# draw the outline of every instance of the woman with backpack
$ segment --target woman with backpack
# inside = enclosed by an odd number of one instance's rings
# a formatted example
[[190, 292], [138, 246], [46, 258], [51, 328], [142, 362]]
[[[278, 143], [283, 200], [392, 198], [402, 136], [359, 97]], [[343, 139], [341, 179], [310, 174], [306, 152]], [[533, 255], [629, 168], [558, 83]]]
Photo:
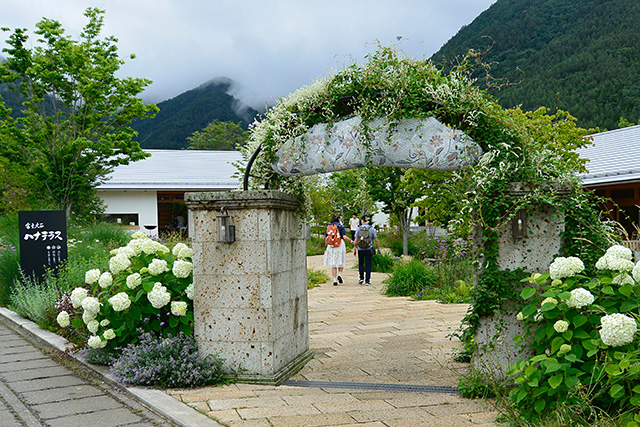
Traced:
[[331, 223], [327, 227], [325, 237], [326, 243], [327, 245], [324, 256], [324, 265], [331, 268], [331, 272], [333, 280], [333, 285], [336, 286], [340, 283], [343, 284], [342, 273], [346, 263], [346, 247], [344, 240], [351, 242], [354, 242], [346, 234], [346, 230], [339, 220], [339, 215], [334, 214], [331, 219]]

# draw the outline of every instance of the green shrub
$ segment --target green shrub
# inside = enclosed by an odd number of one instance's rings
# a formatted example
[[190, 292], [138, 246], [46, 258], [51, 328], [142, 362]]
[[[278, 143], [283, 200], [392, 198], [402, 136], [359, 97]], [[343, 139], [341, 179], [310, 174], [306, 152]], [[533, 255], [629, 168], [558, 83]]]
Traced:
[[[596, 264], [597, 275], [587, 275], [585, 265], [577, 257], [556, 258], [546, 274], [533, 274], [528, 280], [530, 284], [520, 292], [525, 304], [518, 316], [528, 329], [527, 336], [520, 337], [520, 343], [534, 350], [535, 355], [517, 362], [508, 373], [513, 378], [515, 386], [509, 395], [517, 412], [516, 420], [538, 421], [548, 413], [568, 408], [595, 413], [603, 413], [627, 426], [637, 426], [640, 421], [640, 353], [637, 320], [640, 303], [640, 262], [634, 266], [631, 250], [616, 244]], [[583, 417], [585, 413], [577, 413], [577, 418]]]
[[56, 301], [60, 296], [55, 275], [47, 273], [41, 283], [29, 277], [22, 275], [14, 283], [12, 288], [9, 307], [19, 315], [32, 321], [42, 327], [47, 329], [54, 326], [57, 314], [56, 305]]
[[320, 238], [316, 236], [312, 235], [307, 241], [307, 245], [306, 252], [307, 256], [321, 255], [325, 253], [326, 246], [324, 238]]
[[309, 269], [307, 271], [307, 279], [308, 289], [315, 287], [322, 283], [325, 283], [330, 280], [330, 278], [325, 271], [321, 270]]
[[384, 254], [379, 252], [372, 256], [372, 272], [388, 273], [392, 272], [396, 259], [392, 256], [388, 254]]
[[86, 343], [93, 348], [121, 348], [137, 340], [140, 331], [169, 336], [182, 332], [188, 335], [192, 333], [193, 319], [192, 250], [180, 242], [173, 250], [139, 232], [131, 236], [128, 245], [112, 251], [113, 258], [109, 260], [109, 272], [95, 267], [86, 272], [84, 279], [85, 285], [80, 285], [71, 291], [71, 299], [75, 312], [61, 311], [58, 323], [64, 328], [70, 325], [81, 334], [92, 333]]
[[20, 263], [19, 242], [18, 215], [4, 215], [0, 216], [0, 305], [7, 306], [10, 302], [11, 291], [14, 281], [20, 279], [21, 275]]
[[427, 267], [422, 261], [416, 260], [412, 260], [408, 262], [404, 261], [396, 263], [391, 274], [384, 282], [386, 285], [385, 290], [385, 294], [389, 296], [410, 296], [418, 292], [423, 289], [433, 288], [437, 282], [437, 275], [433, 268]]
[[201, 359], [198, 355], [198, 348], [194, 338], [180, 333], [175, 336], [163, 337], [149, 333], [145, 333], [140, 336], [139, 342], [127, 346], [112, 366], [111, 371], [115, 378], [122, 383], [139, 386], [147, 386], [159, 388], [191, 388], [222, 383], [226, 382], [222, 367], [222, 360], [212, 355]]
[[472, 370], [466, 375], [460, 378], [459, 377], [458, 389], [461, 395], [466, 398], [471, 399], [483, 398], [483, 399], [496, 397], [495, 388], [497, 384], [491, 384], [479, 370]]

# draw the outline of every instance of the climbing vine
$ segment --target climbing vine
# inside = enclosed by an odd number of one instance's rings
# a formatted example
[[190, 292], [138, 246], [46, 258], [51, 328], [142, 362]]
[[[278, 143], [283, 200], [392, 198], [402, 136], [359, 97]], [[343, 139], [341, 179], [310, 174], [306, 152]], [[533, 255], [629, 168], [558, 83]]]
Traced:
[[[503, 108], [475, 84], [472, 74], [478, 63], [478, 55], [472, 52], [448, 73], [429, 61], [409, 58], [393, 47], [380, 47], [364, 64], [354, 64], [295, 92], [283, 99], [252, 126], [250, 141], [245, 148], [245, 156], [249, 157], [260, 145], [262, 150], [251, 171], [252, 185], [303, 195], [302, 179], [277, 175], [271, 168], [278, 150], [287, 141], [304, 134], [316, 123], [331, 123], [353, 116], [362, 116], [362, 134], [366, 135], [367, 126], [374, 119], [383, 117], [392, 125], [401, 119], [434, 117], [447, 126], [463, 131], [483, 149], [479, 164], [456, 171], [456, 178], [467, 184], [467, 192], [459, 197], [454, 220], [450, 222], [450, 231], [459, 235], [469, 235], [474, 226], [482, 230], [483, 264], [476, 288], [475, 302], [465, 322], [472, 328], [480, 316], [489, 315], [506, 299], [515, 299], [515, 288], [508, 283], [519, 282], [524, 273], [503, 271], [497, 266], [499, 248], [496, 231], [513, 218], [517, 211], [535, 206], [550, 206], [567, 213], [564, 252], [568, 255], [583, 255], [588, 252], [597, 257], [604, 251], [604, 230], [576, 179], [577, 174], [585, 168], [574, 149], [587, 145], [586, 130], [576, 127], [574, 118], [562, 110], [551, 115], [543, 108], [533, 112]], [[523, 197], [509, 197], [509, 183], [520, 182], [531, 190]], [[556, 188], [566, 188], [570, 194], [560, 194]]]

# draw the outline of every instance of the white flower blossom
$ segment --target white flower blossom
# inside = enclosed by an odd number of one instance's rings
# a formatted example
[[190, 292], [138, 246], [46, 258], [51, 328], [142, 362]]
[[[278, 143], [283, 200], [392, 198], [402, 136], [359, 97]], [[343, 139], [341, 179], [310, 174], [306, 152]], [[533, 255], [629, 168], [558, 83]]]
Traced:
[[93, 320], [86, 324], [87, 329], [93, 334], [97, 334], [95, 333], [97, 332], [99, 327], [99, 323], [96, 319]]
[[109, 269], [113, 275], [116, 275], [130, 267], [131, 263], [130, 259], [126, 255], [122, 253], [118, 253], [118, 254], [110, 259], [109, 264]]
[[524, 319], [523, 313], [522, 312], [518, 312], [516, 316], [516, 319], [519, 321], [523, 321]]
[[101, 303], [100, 303], [98, 299], [94, 297], [87, 297], [82, 300], [82, 307], [85, 312], [90, 312], [88, 313], [96, 314], [99, 312]]
[[579, 258], [575, 257], [558, 257], [550, 264], [549, 268], [550, 278], [554, 280], [569, 277], [571, 277], [584, 271], [584, 264]]
[[192, 263], [187, 261], [180, 260], [176, 260], [173, 266], [172, 271], [176, 277], [181, 278], [188, 278], [192, 271]]
[[189, 258], [193, 258], [193, 251], [191, 248], [187, 247], [182, 249], [181, 249], [177, 256], [178, 256], [179, 259]]
[[185, 290], [185, 293], [187, 297], [188, 298], [192, 300], [193, 300], [194, 296], [194, 286], [193, 284], [189, 284]]
[[186, 315], [187, 309], [187, 303], [183, 301], [172, 301], [171, 304], [171, 310], [170, 310], [173, 315], [180, 316]]
[[106, 340], [111, 340], [115, 338], [116, 336], [116, 335], [113, 329], [109, 329], [105, 331], [104, 330], [103, 336], [105, 339]]
[[134, 256], [138, 256], [143, 252], [142, 248], [143, 244], [143, 240], [141, 239], [133, 239], [128, 243], [126, 247], [130, 253]]
[[138, 232], [133, 233], [131, 237], [135, 240], [144, 239], [149, 239], [149, 236], [145, 234], [145, 233], [141, 231], [136, 231]]
[[154, 275], [159, 275], [169, 270], [167, 265], [167, 261], [165, 260], [161, 260], [156, 258], [152, 260], [148, 267], [150, 273]]
[[88, 346], [95, 349], [100, 348], [104, 348], [106, 344], [106, 341], [103, 342], [100, 337], [93, 335], [88, 339], [87, 345], [88, 343]]
[[147, 294], [147, 298], [154, 308], [159, 308], [163, 307], [169, 303], [171, 298], [170, 293], [166, 290], [167, 288], [160, 283], [156, 282], [153, 287], [152, 291]]
[[126, 284], [128, 288], [133, 289], [137, 288], [141, 283], [141, 277], [139, 273], [133, 273], [126, 278]]
[[633, 285], [634, 283], [632, 276], [627, 273], [620, 273], [614, 277], [612, 281], [612, 284], [616, 284], [622, 286], [628, 284], [629, 284]]
[[99, 286], [104, 289], [112, 285], [113, 283], [113, 277], [111, 273], [109, 272], [104, 272], [100, 277], [98, 281]]
[[131, 300], [126, 292], [121, 292], [111, 297], [108, 301], [116, 312], [124, 311], [128, 309], [131, 304]]
[[630, 272], [633, 270], [634, 266], [633, 262], [627, 259], [615, 256], [615, 255], [607, 253], [599, 259], [596, 263], [596, 269], [601, 270], [609, 270], [621, 272]]
[[78, 287], [73, 290], [71, 294], [71, 298], [72, 304], [74, 308], [80, 308], [83, 300], [88, 296], [88, 290], [84, 288]]
[[555, 305], [557, 305], [558, 302], [557, 299], [549, 297], [547, 297], [541, 302], [541, 306], [542, 306], [549, 303]]
[[632, 276], [635, 281], [636, 282], [640, 283], [640, 261], [637, 263], [636, 263], [632, 271]]
[[604, 344], [612, 347], [625, 345], [633, 342], [634, 336], [637, 330], [637, 324], [635, 319], [620, 313], [614, 313], [614, 314], [603, 316], [601, 319], [601, 323], [602, 327], [600, 331], [600, 336]]
[[100, 326], [105, 327], [109, 325], [110, 324], [110, 320], [106, 319], [102, 319], [104, 320], [100, 321]]
[[612, 246], [607, 250], [605, 255], [612, 255], [612, 256], [628, 260], [632, 260], [633, 255], [631, 249], [621, 245], [615, 245], [613, 246]]
[[147, 254], [165, 254], [171, 252], [168, 248], [160, 243], [150, 239], [142, 240], [142, 245], [141, 247], [143, 252]]
[[172, 252], [175, 257], [178, 257], [179, 252], [183, 249], [189, 247], [185, 244], [180, 242], [181, 243], [178, 243], [173, 247]]
[[96, 319], [97, 313], [87, 312], [89, 311], [84, 311], [82, 317], [84, 323], [87, 324], [91, 321]]
[[563, 320], [559, 320], [555, 322], [553, 328], [554, 326], [555, 331], [559, 333], [563, 333], [567, 331], [569, 326], [569, 324], [567, 321]]
[[98, 282], [101, 273], [99, 269], [94, 269], [87, 271], [85, 274], [85, 283], [89, 284], [93, 284], [97, 282]]
[[56, 320], [60, 327], [65, 328], [69, 326], [70, 324], [70, 320], [68, 312], [64, 311], [62, 311], [57, 315]]
[[570, 298], [567, 302], [568, 307], [581, 308], [589, 305], [594, 302], [595, 298], [589, 291], [583, 288], [578, 288], [573, 290], [572, 290], [570, 294]]

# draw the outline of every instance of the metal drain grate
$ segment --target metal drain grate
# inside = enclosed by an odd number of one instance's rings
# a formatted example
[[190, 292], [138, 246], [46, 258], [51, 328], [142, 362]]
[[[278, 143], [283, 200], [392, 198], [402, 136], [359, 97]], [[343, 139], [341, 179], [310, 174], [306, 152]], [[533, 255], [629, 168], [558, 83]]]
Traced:
[[328, 388], [351, 389], [381, 391], [429, 393], [444, 394], [459, 394], [457, 387], [445, 386], [423, 385], [400, 384], [378, 383], [348, 382], [316, 381], [310, 381], [288, 380], [283, 385], [300, 387], [319, 388]]

